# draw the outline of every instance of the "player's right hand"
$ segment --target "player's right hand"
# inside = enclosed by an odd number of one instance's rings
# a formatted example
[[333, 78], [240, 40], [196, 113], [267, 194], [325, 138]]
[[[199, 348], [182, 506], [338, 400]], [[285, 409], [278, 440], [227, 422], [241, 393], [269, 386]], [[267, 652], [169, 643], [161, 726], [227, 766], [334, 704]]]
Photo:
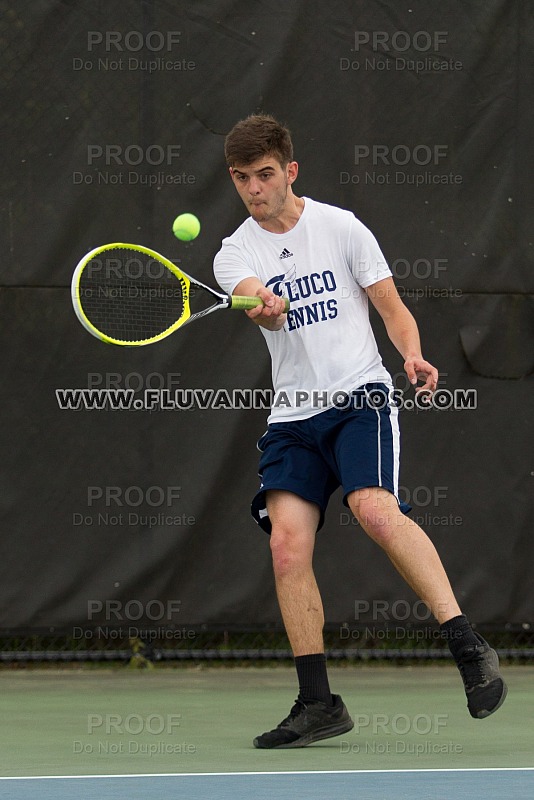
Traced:
[[261, 325], [271, 330], [279, 330], [284, 324], [286, 319], [284, 298], [280, 297], [265, 287], [259, 287], [255, 293], [263, 303], [259, 305], [255, 308], [245, 312], [249, 318]]

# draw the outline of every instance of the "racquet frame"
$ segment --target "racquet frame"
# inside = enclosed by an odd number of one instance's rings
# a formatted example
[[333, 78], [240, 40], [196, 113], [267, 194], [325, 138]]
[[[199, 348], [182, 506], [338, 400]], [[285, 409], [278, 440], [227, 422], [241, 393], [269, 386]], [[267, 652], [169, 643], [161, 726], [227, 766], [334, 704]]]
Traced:
[[[230, 295], [218, 292], [200, 281], [191, 277], [170, 260], [153, 250], [142, 245], [122, 243], [110, 243], [93, 249], [84, 256], [76, 266], [71, 283], [71, 298], [76, 315], [78, 319], [88, 332], [105, 343], [126, 346], [142, 346], [155, 343], [165, 338], [187, 323], [221, 309], [248, 310], [254, 308], [264, 302], [258, 297], [253, 297]], [[183, 311], [179, 318], [165, 330], [154, 336], [137, 341], [129, 341], [113, 338], [99, 330], [91, 321], [85, 313], [80, 295], [80, 282], [84, 270], [91, 261], [99, 255], [118, 248], [130, 250], [140, 253], [153, 259], [164, 265], [182, 285], [183, 293]], [[217, 301], [210, 306], [192, 314], [189, 299], [191, 286], [203, 288]], [[286, 298], [286, 312], [289, 308], [289, 302]]]

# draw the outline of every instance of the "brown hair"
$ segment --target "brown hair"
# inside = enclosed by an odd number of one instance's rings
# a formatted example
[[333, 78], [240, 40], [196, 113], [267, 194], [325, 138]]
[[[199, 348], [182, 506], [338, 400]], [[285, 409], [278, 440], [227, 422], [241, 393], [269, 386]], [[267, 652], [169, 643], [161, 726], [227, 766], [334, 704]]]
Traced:
[[228, 134], [225, 140], [225, 156], [228, 166], [247, 165], [267, 155], [274, 155], [283, 167], [293, 159], [293, 148], [290, 131], [271, 116], [258, 114], [250, 116], [238, 122]]

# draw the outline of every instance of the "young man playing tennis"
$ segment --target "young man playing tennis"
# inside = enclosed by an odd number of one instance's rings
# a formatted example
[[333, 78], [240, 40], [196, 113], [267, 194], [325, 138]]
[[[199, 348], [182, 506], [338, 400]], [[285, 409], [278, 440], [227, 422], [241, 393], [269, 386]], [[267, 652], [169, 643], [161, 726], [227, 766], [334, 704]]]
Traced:
[[[507, 689], [499, 673], [497, 654], [472, 628], [459, 607], [436, 550], [423, 530], [404, 514], [398, 499], [399, 442], [398, 410], [391, 398], [392, 381], [381, 360], [369, 322], [368, 298], [382, 317], [389, 337], [404, 358], [404, 368], [411, 383], [424, 382], [416, 390], [435, 391], [439, 372], [423, 358], [416, 321], [399, 297], [386, 261], [370, 231], [350, 212], [294, 195], [292, 188], [298, 173], [289, 132], [270, 116], [255, 115], [239, 122], [226, 137], [225, 152], [231, 178], [250, 215], [231, 237], [225, 238], [213, 264], [216, 278], [224, 292], [257, 296], [264, 303], [246, 313], [262, 330], [271, 355], [275, 397], [267, 433], [259, 440], [261, 485], [251, 507], [255, 519], [270, 537], [277, 596], [295, 661], [300, 693], [288, 716], [274, 729], [254, 739], [256, 748], [300, 747], [350, 730], [354, 725], [340, 697], [331, 693], [324, 654], [322, 602], [312, 568], [314, 542], [331, 493], [341, 485], [346, 503], [364, 530], [386, 553], [396, 568], [437, 619], [461, 673], [471, 716], [481, 719], [496, 711], [505, 699]], [[283, 313], [283, 297], [290, 297], [289, 314]]]

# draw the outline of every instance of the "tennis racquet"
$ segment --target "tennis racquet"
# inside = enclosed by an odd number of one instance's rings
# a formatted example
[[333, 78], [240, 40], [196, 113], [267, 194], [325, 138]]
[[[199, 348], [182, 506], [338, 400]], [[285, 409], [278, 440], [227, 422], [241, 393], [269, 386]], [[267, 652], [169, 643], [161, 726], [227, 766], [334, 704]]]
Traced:
[[[84, 256], [75, 269], [71, 284], [71, 296], [75, 312], [82, 325], [94, 336], [107, 343], [126, 346], [142, 346], [160, 341], [187, 323], [221, 309], [249, 310], [263, 303], [260, 298], [222, 294], [188, 275], [173, 262], [151, 249], [136, 244], [112, 243], [95, 248]], [[286, 298], [286, 312], [289, 308], [289, 302]]]

